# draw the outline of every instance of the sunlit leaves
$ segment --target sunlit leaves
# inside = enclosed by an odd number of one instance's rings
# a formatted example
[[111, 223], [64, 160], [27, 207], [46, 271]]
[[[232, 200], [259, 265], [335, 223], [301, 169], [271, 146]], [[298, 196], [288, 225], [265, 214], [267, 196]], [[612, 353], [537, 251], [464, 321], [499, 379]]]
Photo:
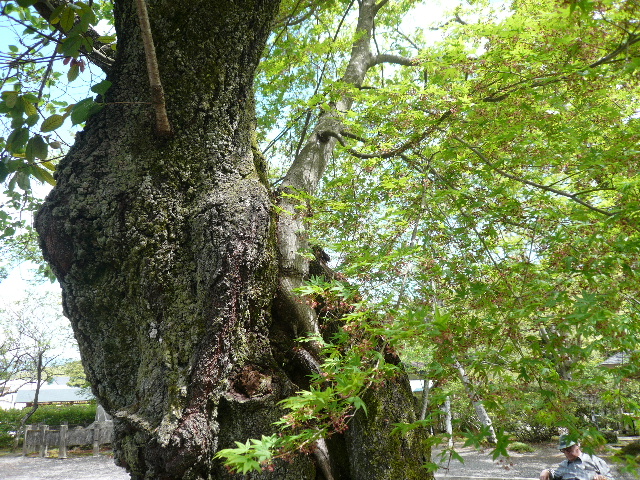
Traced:
[[[637, 143], [640, 133], [637, 123], [638, 78], [635, 74], [640, 51], [635, 40], [638, 12], [635, 2], [518, 2], [503, 11], [479, 13], [475, 6], [458, 9], [441, 42], [416, 49], [419, 66], [412, 68], [377, 67], [369, 72], [366, 87], [356, 91], [325, 77], [319, 88], [294, 90], [308, 99], [298, 104], [292, 130], [307, 118], [301, 112], [310, 107], [310, 119], [330, 108], [334, 91], [347, 92], [356, 103], [348, 112], [339, 112], [351, 146], [334, 157], [321, 196], [310, 204], [315, 214], [308, 224], [314, 241], [329, 250], [336, 264], [380, 310], [396, 304], [405, 305], [404, 320], [416, 309], [433, 328], [413, 339], [434, 362], [433, 375], [450, 376], [453, 351], [482, 383], [491, 400], [491, 380], [539, 382], [543, 399], [570, 396], [576, 385], [567, 383], [567, 368], [582, 382], [588, 382], [588, 366], [612, 351], [637, 348], [637, 332], [629, 336], [629, 326], [639, 314], [634, 292], [640, 286], [636, 275], [639, 204]], [[272, 65], [287, 68], [292, 80], [280, 76], [265, 92], [276, 92], [277, 82], [294, 82], [307, 68], [292, 55], [289, 65], [278, 54]], [[447, 325], [435, 325], [432, 305], [445, 305], [449, 314]], [[544, 421], [572, 423], [554, 411]], [[409, 145], [400, 156], [383, 156], [401, 145]], [[306, 41], [296, 37], [292, 52]], [[292, 152], [290, 142], [278, 152]], [[415, 344], [407, 346], [412, 352], [421, 351]], [[407, 43], [397, 51], [411, 52]], [[419, 143], [410, 143], [427, 131]]]
[[[1, 55], [3, 72], [0, 91], [0, 114], [3, 130], [0, 134], [0, 180], [4, 187], [0, 209], [0, 235], [4, 245], [29, 233], [30, 223], [24, 221], [30, 216], [21, 214], [36, 209], [38, 202], [36, 196], [44, 193], [36, 184], [54, 185], [55, 164], [69, 142], [69, 132], [65, 126], [82, 124], [101, 107], [92, 99], [81, 102], [65, 87], [70, 81], [77, 85], [87, 81], [87, 74], [94, 75], [85, 55], [103, 43], [116, 41], [113, 35], [97, 36], [89, 30], [98, 23], [98, 12], [102, 18], [112, 18], [112, 2], [60, 2], [47, 21], [30, 8], [35, 2], [27, 0], [2, 2], [2, 28], [8, 43]], [[110, 84], [99, 80], [94, 93], [104, 95]], [[41, 257], [33, 253], [28, 258], [41, 262]], [[26, 258], [28, 249], [23, 245], [15, 250], [24, 252]], [[37, 243], [31, 238], [33, 252], [37, 251]], [[86, 91], [80, 99], [91, 93]]]
[[112, 85], [112, 81], [104, 80], [96, 84], [91, 87], [91, 91], [95, 93], [100, 95], [104, 95]]
[[54, 114], [49, 117], [42, 122], [41, 128], [41, 132], [49, 132], [58, 129], [64, 122], [64, 115]]
[[235, 441], [236, 447], [234, 448], [221, 449], [214, 456], [225, 460], [225, 464], [233, 471], [237, 473], [244, 474], [254, 471], [260, 471], [267, 466], [273, 455], [272, 449], [279, 443], [279, 439], [277, 435], [267, 437], [263, 435], [260, 440], [254, 439], [247, 440], [245, 444]]

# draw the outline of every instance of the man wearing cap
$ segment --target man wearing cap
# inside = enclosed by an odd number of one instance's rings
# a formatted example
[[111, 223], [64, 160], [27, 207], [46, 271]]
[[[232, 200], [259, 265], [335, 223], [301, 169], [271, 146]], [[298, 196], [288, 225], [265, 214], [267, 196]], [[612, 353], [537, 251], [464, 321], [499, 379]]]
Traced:
[[605, 461], [598, 457], [584, 453], [580, 450], [580, 444], [568, 439], [567, 434], [560, 437], [558, 449], [565, 454], [566, 460], [562, 461], [557, 469], [547, 469], [542, 471], [540, 475], [540, 480], [614, 480], [609, 468]]

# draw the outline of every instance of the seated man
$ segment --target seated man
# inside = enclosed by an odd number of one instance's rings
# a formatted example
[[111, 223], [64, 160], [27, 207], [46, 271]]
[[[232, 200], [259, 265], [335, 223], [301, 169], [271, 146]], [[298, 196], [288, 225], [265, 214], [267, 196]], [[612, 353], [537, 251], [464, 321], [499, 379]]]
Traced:
[[560, 437], [558, 449], [565, 454], [566, 460], [562, 461], [557, 469], [547, 469], [542, 471], [540, 475], [540, 480], [614, 480], [609, 468], [605, 461], [598, 457], [583, 453], [580, 448], [580, 444], [569, 440], [565, 434]]

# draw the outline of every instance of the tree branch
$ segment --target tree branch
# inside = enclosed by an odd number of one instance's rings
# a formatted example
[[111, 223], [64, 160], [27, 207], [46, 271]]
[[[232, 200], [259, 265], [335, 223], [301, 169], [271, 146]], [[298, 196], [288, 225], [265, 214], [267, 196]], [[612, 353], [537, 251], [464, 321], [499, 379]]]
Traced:
[[617, 56], [625, 51], [631, 46], [636, 43], [640, 42], [640, 35], [629, 34], [627, 41], [622, 43], [614, 50], [607, 55], [603, 57], [599, 60], [589, 65], [589, 68], [594, 68], [601, 65], [609, 63]]
[[477, 148], [471, 145], [455, 135], [451, 137], [472, 151], [483, 163], [496, 172], [505, 177], [518, 182], [546, 191], [562, 196], [566, 197], [577, 203], [589, 209], [606, 216], [612, 216], [612, 213], [594, 206], [584, 201], [577, 197], [578, 194], [573, 194], [525, 179], [509, 173], [496, 166]]
[[377, 14], [378, 11], [387, 4], [389, 0], [381, 0], [379, 3], [374, 6], [374, 14]]
[[[379, 158], [386, 159], [401, 155], [410, 148], [411, 148], [418, 144], [434, 131], [444, 120], [450, 116], [452, 112], [448, 110], [438, 118], [436, 122], [420, 134], [415, 136], [402, 145], [390, 151], [371, 153], [372, 154], [359, 152], [354, 149], [347, 149], [349, 153], [357, 158], [366, 159]], [[325, 134], [329, 134], [328, 132], [324, 132]], [[340, 144], [344, 146], [344, 142]], [[333, 136], [336, 135], [334, 131]]]
[[299, 0], [292, 10], [292, 13], [279, 18], [275, 20], [273, 24], [273, 28], [278, 28], [298, 25], [303, 22], [309, 18], [316, 12], [319, 7], [321, 3], [319, 0], [314, 1], [309, 5], [301, 9], [301, 11], [306, 8], [309, 10], [305, 13], [298, 13], [297, 18], [295, 12], [298, 8], [302, 2], [302, 0]]
[[167, 115], [163, 88], [161, 83], [155, 48], [152, 37], [150, 23], [145, 0], [136, 0], [137, 12], [141, 30], [145, 54], [147, 69], [151, 92], [152, 102], [154, 107], [156, 119], [156, 133], [162, 137], [170, 137], [173, 132]]
[[[550, 76], [546, 77], [535, 77], [532, 79], [525, 79], [499, 89], [488, 96], [481, 100], [488, 102], [497, 102], [502, 101], [521, 86], [530, 82], [531, 87], [535, 88], [566, 80], [570, 77], [571, 73], [557, 77]], [[629, 34], [627, 40], [623, 42], [615, 49], [608, 54], [596, 61], [583, 68], [590, 69], [603, 65], [613, 63], [616, 57], [627, 50], [631, 46], [640, 42], [640, 35], [633, 34]]]
[[380, 54], [371, 58], [369, 62], [369, 68], [384, 63], [388, 63], [406, 66], [413, 66], [418, 65], [418, 60], [397, 55], [391, 54]]

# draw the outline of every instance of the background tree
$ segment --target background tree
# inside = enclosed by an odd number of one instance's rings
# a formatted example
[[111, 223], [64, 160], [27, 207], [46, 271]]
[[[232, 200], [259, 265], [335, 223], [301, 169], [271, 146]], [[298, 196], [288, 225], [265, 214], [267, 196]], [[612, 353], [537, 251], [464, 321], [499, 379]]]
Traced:
[[52, 376], [54, 369], [60, 361], [63, 348], [67, 351], [72, 343], [71, 332], [67, 324], [63, 323], [57, 298], [50, 296], [33, 296], [25, 300], [2, 306], [0, 317], [0, 390], [4, 395], [14, 393], [21, 387], [30, 383], [35, 384], [35, 392], [31, 408], [23, 416], [20, 423], [21, 430], [38, 408], [38, 400], [40, 389]]

